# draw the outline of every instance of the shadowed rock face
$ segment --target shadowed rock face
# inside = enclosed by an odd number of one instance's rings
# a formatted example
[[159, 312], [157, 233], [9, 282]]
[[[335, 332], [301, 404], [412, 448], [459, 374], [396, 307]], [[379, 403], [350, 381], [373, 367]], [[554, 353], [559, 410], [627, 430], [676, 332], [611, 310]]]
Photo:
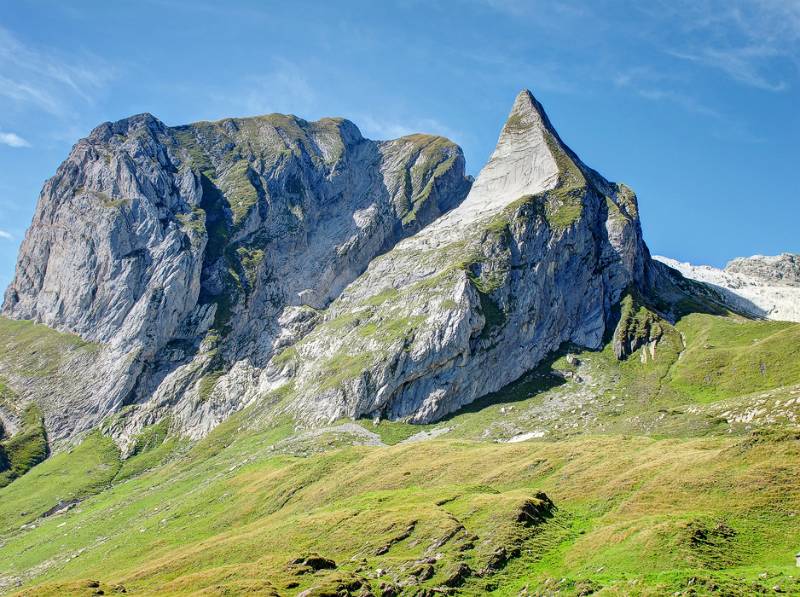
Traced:
[[[261, 366], [273, 355], [273, 345], [282, 337], [302, 334], [321, 310], [365, 269], [370, 260], [462, 201], [469, 188], [461, 149], [442, 137], [414, 135], [383, 143], [364, 139], [354, 124], [340, 118], [308, 122], [292, 116], [277, 115], [171, 127], [146, 114], [99, 126], [75, 147], [42, 192], [33, 221], [21, 249], [14, 280], [6, 292], [2, 315], [37, 321], [104, 345], [101, 381], [83, 389], [83, 401], [68, 404], [69, 412], [50, 433], [57, 439], [88, 429], [124, 404], [146, 401], [154, 395], [175, 406], [207, 370], [224, 370], [240, 359]], [[205, 431], [239, 405], [234, 395], [217, 417], [206, 418]], [[47, 403], [52, 411], [65, 408], [57, 400]]]

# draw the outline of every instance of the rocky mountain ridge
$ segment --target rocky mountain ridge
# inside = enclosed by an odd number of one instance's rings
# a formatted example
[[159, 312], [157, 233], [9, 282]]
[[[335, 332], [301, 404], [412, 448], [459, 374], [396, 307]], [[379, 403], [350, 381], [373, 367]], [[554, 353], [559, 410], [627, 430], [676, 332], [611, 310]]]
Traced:
[[[77, 145], [43, 190], [32, 225], [21, 248], [15, 279], [6, 292], [2, 313], [10, 318], [34, 320], [102, 345], [85, 383], [74, 392], [76, 400], [53, 394], [43, 405], [53, 438], [64, 438], [90, 429], [124, 406], [145, 401], [162, 390], [174, 404], [189, 390], [198, 398], [197, 379], [241, 357], [262, 365], [273, 353], [272, 345], [286, 327], [301, 331], [316, 309], [321, 309], [367, 266], [370, 260], [460, 201], [469, 189], [461, 148], [441, 137], [417, 135], [386, 142], [365, 140], [353, 123], [339, 118], [310, 122], [292, 116], [274, 115], [169, 128], [149, 114], [101, 125]], [[209, 428], [220, 421], [202, 416]]]
[[519, 94], [493, 154], [463, 203], [416, 235], [405, 240], [377, 259], [331, 306], [325, 321], [292, 349], [293, 353], [266, 369], [264, 389], [289, 386], [303, 417], [313, 421], [343, 417], [407, 418], [415, 423], [435, 420], [513, 381], [566, 341], [596, 349], [614, 320], [612, 309], [629, 287], [644, 286], [648, 253], [642, 241], [635, 196], [626, 186], [609, 183], [582, 163], [561, 141], [540, 105], [527, 90]]
[[[52, 445], [60, 446], [101, 425], [127, 451], [142, 428], [167, 420], [174, 433], [197, 439], [247, 405], [266, 416], [285, 414], [309, 425], [346, 417], [432, 422], [520, 377], [565, 343], [596, 350], [613, 334], [618, 359], [647, 344], [653, 354], [671, 310], [655, 293], [684, 297], [687, 286], [669, 268], [652, 261], [643, 240], [635, 193], [623, 184], [611, 183], [583, 163], [562, 141], [538, 102], [527, 89], [518, 94], [491, 158], [474, 182], [464, 175], [464, 155], [452, 141], [423, 134], [380, 143], [363, 138], [355, 125], [341, 118], [308, 122], [293, 116], [278, 115], [169, 127], [147, 114], [100, 126], [78, 144], [43, 190], [32, 225], [21, 248], [15, 279], [6, 292], [2, 315], [19, 320], [31, 320], [80, 337], [57, 370], [38, 377], [0, 363], [0, 372], [18, 392], [22, 403], [34, 402], [42, 411]], [[650, 309], [645, 319], [619, 312], [624, 297], [636, 297], [635, 308]], [[0, 402], [0, 418], [12, 427], [21, 415]]]
[[[800, 341], [800, 323], [767, 321], [752, 301], [651, 258], [642, 237], [635, 194], [591, 170], [565, 145], [532, 94], [520, 92], [489, 161], [475, 182], [464, 176], [461, 150], [445, 139], [418, 134], [387, 142], [366, 141], [352, 124], [336, 118], [310, 122], [282, 114], [169, 128], [147, 114], [100, 127], [78, 145], [44, 191], [0, 319], [0, 594], [38, 595], [135, 594], [400, 595], [795, 594], [796, 513], [800, 510], [800, 371], [794, 349]], [[794, 256], [737, 260], [722, 274], [745, 288], [797, 291]]]
[[800, 256], [788, 253], [775, 256], [766, 256], [758, 255], [747, 258], [738, 258], [729, 262], [723, 270], [709, 266], [697, 266], [661, 256], [654, 256], [655, 259], [678, 271], [687, 278], [704, 283], [717, 292], [731, 309], [758, 318], [800, 322]]

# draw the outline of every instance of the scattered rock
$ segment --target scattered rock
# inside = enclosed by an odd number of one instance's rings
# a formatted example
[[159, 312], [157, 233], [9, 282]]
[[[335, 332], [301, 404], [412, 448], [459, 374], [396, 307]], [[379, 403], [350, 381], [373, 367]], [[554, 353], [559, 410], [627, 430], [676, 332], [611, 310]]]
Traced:
[[456, 587], [461, 586], [472, 573], [471, 569], [467, 564], [462, 562], [457, 564], [454, 568], [448, 571], [442, 585], [449, 587]]
[[343, 574], [333, 573], [332, 576], [326, 577], [324, 581], [304, 591], [298, 593], [296, 597], [343, 597], [347, 596], [370, 597], [375, 597], [370, 588], [369, 583], [361, 577], [350, 574]]
[[54, 506], [45, 512], [40, 516], [45, 517], [58, 515], [62, 514], [70, 510], [78, 505], [82, 501], [79, 499], [74, 499], [70, 500], [61, 500]]
[[510, 553], [503, 546], [496, 548], [489, 558], [486, 564], [479, 573], [479, 576], [483, 576], [495, 573], [496, 572], [504, 567], [510, 558], [514, 557], [519, 554], [519, 550], [517, 548]]
[[435, 572], [434, 566], [431, 563], [425, 562], [415, 566], [409, 570], [409, 574], [413, 577], [419, 582], [427, 580], [433, 577]]
[[597, 583], [589, 579], [581, 580], [576, 583], [574, 589], [576, 597], [586, 597], [595, 593], [601, 589], [601, 586]]
[[296, 575], [300, 575], [328, 569], [335, 569], [337, 566], [333, 560], [323, 557], [318, 554], [308, 554], [310, 555], [300, 557], [293, 560], [288, 563], [287, 567], [291, 569]]
[[556, 506], [544, 492], [540, 491], [536, 493], [534, 498], [525, 500], [521, 505], [516, 516], [516, 521], [526, 526], [534, 526], [542, 523], [553, 516]]
[[376, 550], [375, 555], [383, 555], [389, 551], [393, 545], [406, 539], [413, 533], [417, 521], [412, 521], [407, 527], [406, 529], [396, 536], [392, 538], [385, 544], [381, 546]]

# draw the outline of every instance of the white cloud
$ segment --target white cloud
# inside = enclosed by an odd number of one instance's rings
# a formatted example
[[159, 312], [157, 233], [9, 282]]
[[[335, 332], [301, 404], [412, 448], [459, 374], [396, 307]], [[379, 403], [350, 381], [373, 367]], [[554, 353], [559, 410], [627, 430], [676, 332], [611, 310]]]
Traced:
[[[679, 46], [666, 52], [675, 57], [711, 68], [717, 69], [738, 83], [766, 91], [779, 92], [789, 88], [787, 78], [796, 75], [800, 67], [800, 3], [795, 0], [668, 0], [647, 13], [653, 18], [673, 20], [685, 38], [677, 37]], [[794, 67], [788, 71], [781, 66], [793, 63]]]
[[234, 93], [230, 88], [210, 94], [211, 99], [220, 106], [222, 113], [227, 114], [257, 115], [271, 113], [290, 113], [303, 117], [314, 109], [316, 98], [315, 92], [303, 69], [292, 62], [281, 58], [275, 58], [272, 63], [271, 68], [262, 74], [250, 76], [243, 80]]
[[67, 55], [45, 48], [36, 48], [25, 44], [6, 29], [0, 26], [0, 98], [7, 107], [38, 110], [60, 117], [69, 117], [76, 103], [93, 104], [94, 98], [114, 75], [114, 71], [104, 60], [87, 53]]
[[579, 2], [565, 1], [500, 0], [480, 0], [484, 5], [499, 12], [505, 13], [513, 17], [528, 16], [535, 16], [540, 25], [545, 20], [565, 18], [584, 17], [590, 14], [588, 6]]
[[14, 238], [12, 234], [4, 230], [0, 229], [0, 239], [11, 240], [15, 239]]
[[[237, 86], [239, 91], [233, 94], [230, 89], [213, 93], [211, 98], [223, 114], [264, 114], [273, 112], [291, 114], [310, 119], [316, 118], [320, 113], [321, 106], [327, 115], [328, 109], [303, 68], [291, 61], [283, 58], [275, 58], [268, 70], [261, 74], [250, 76]], [[366, 137], [376, 139], [392, 139], [415, 133], [427, 133], [445, 136], [454, 141], [462, 136], [460, 132], [452, 129], [434, 118], [418, 117], [402, 117], [383, 114], [379, 116], [368, 112], [341, 115], [353, 121]]]
[[772, 80], [762, 72], [765, 68], [765, 62], [778, 56], [775, 50], [762, 46], [751, 46], [738, 48], [721, 49], [708, 47], [700, 49], [697, 53], [670, 52], [673, 56], [722, 70], [726, 74], [735, 81], [760, 89], [770, 91], [783, 91], [787, 86], [786, 82], [781, 80]]
[[4, 144], [15, 148], [26, 147], [30, 147], [30, 143], [18, 135], [12, 132], [4, 132], [0, 131], [0, 144]]
[[645, 67], [635, 67], [619, 73], [612, 78], [614, 85], [622, 89], [628, 89], [640, 97], [648, 100], [669, 102], [691, 113], [707, 116], [720, 120], [724, 120], [724, 116], [718, 111], [704, 104], [690, 94], [676, 90], [683, 81], [674, 76], [669, 76]]
[[[524, 19], [527, 24], [556, 37], [561, 32], [574, 30], [571, 23], [592, 21], [594, 28], [610, 40], [620, 36], [635, 38], [672, 56], [700, 67], [717, 70], [737, 83], [770, 92], [780, 92], [788, 88], [800, 72], [800, 0], [654, 0], [630, 4], [631, 20], [627, 23], [612, 19], [599, 9], [590, 10], [585, 3], [574, 0], [560, 0], [552, 3], [539, 0], [471, 0], [516, 19]], [[581, 76], [580, 70], [560, 59], [553, 73], [536, 71], [545, 85], [562, 86], [561, 80], [569, 81]], [[616, 60], [613, 48], [599, 44], [595, 56], [590, 56], [587, 62], [602, 72], [610, 60]]]
[[672, 104], [690, 113], [705, 117], [711, 120], [712, 133], [716, 138], [753, 143], [764, 143], [764, 138], [750, 132], [746, 124], [704, 103], [689, 92], [681, 89], [686, 87], [686, 81], [681, 77], [670, 75], [644, 67], [636, 67], [620, 73], [611, 79], [617, 88], [628, 90], [641, 98], [655, 102], [663, 102]]
[[411, 118], [407, 119], [397, 118], [382, 118], [369, 114], [362, 114], [354, 116], [354, 121], [366, 137], [375, 139], [386, 140], [393, 139], [416, 133], [434, 134], [446, 137], [456, 142], [464, 136], [458, 131], [450, 128], [436, 119], [430, 118]]

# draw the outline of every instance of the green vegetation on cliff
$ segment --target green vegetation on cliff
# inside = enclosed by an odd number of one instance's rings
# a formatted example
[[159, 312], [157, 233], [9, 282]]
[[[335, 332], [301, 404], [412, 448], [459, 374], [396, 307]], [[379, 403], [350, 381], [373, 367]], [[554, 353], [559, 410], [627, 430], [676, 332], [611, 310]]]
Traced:
[[21, 428], [10, 438], [0, 442], [0, 487], [6, 486], [15, 479], [23, 475], [46, 458], [48, 453], [48, 444], [41, 411], [35, 404], [28, 404], [21, 416]]

